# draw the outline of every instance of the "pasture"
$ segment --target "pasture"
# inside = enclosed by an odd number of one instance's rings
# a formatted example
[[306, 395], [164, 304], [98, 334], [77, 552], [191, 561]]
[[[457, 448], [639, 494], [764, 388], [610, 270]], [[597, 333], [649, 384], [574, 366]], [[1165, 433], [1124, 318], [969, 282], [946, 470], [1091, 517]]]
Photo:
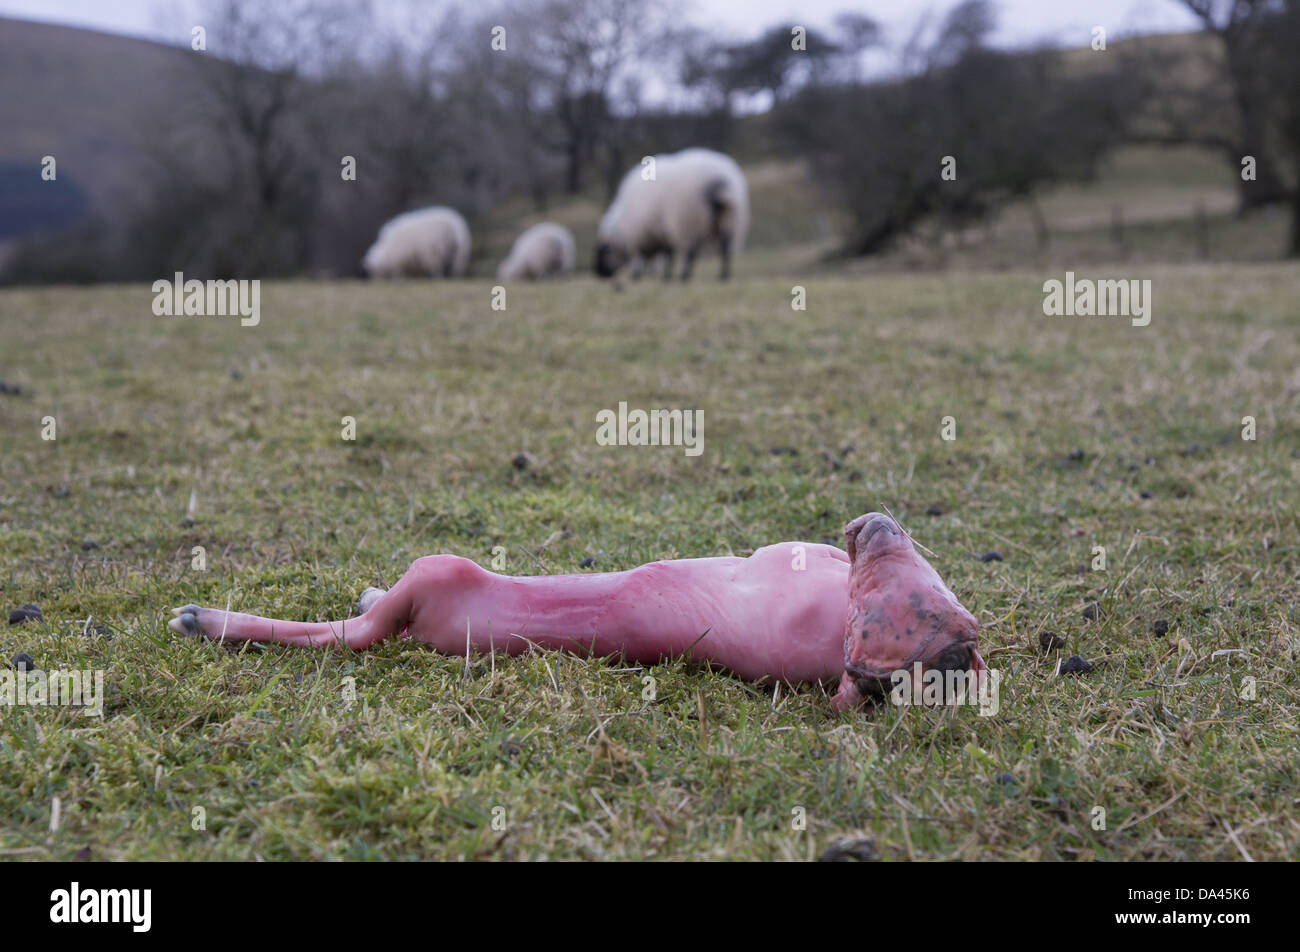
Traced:
[[[35, 602], [44, 618], [0, 629], [4, 658], [27, 652], [41, 669], [103, 669], [107, 694], [102, 719], [64, 708], [8, 708], [0, 718], [0, 855], [36, 859], [815, 858], [845, 840], [882, 859], [1297, 859], [1297, 638], [1300, 272], [1282, 264], [1153, 265], [1154, 319], [1044, 317], [1041, 282], [1064, 271], [773, 278], [742, 257], [738, 282], [720, 286], [708, 260], [693, 284], [571, 282], [509, 287], [507, 310], [491, 309], [491, 282], [263, 282], [259, 326], [226, 317], [156, 318], [147, 285], [0, 291], [5, 381], [23, 392], [0, 396], [0, 574], [6, 610]], [[655, 558], [739, 554], [779, 540], [835, 541], [851, 516], [885, 506], [933, 553], [933, 565], [981, 622], [984, 658], [1004, 675], [999, 711], [887, 707], [836, 717], [822, 688], [754, 686], [676, 659], [648, 670], [542, 652], [509, 660], [447, 657], [391, 639], [365, 654], [201, 643], [168, 632], [169, 608], [190, 602], [313, 621], [345, 617], [362, 586], [394, 581], [416, 556], [449, 551], [518, 574], [621, 570]], [[595, 413], [619, 405], [702, 410], [705, 451], [597, 445]], [[1072, 653], [1094, 665], [1081, 676], [1057, 673]], [[791, 284], [807, 287], [807, 311], [791, 310]], [[956, 440], [940, 439], [942, 417], [955, 418]], [[1240, 438], [1246, 415], [1257, 419], [1258, 439]], [[1044, 631], [1064, 638], [1064, 649], [1041, 649]], [[57, 439], [42, 440], [44, 416], [57, 420]], [[355, 440], [342, 440], [343, 417], [355, 418]]]

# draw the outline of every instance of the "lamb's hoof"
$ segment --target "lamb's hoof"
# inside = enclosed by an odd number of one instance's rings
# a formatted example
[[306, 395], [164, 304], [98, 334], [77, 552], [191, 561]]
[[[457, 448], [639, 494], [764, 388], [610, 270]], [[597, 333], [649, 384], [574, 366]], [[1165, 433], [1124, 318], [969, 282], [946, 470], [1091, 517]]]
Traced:
[[358, 615], [365, 615], [369, 610], [382, 596], [386, 594], [386, 590], [378, 588], [372, 586], [365, 589], [358, 598], [355, 604], [355, 610]]
[[197, 614], [199, 610], [199, 606], [191, 604], [172, 610], [173, 617], [168, 623], [169, 628], [179, 634], [187, 636], [198, 636], [200, 631], [197, 621]]

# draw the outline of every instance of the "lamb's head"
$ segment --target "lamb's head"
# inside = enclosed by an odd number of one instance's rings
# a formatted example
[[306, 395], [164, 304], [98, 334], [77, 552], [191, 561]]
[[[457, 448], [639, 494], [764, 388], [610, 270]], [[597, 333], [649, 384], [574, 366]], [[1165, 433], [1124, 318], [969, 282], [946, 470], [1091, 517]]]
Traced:
[[851, 521], [845, 529], [850, 567], [849, 593], [844, 642], [845, 671], [832, 705], [837, 710], [850, 710], [867, 697], [887, 693], [895, 672], [914, 673], [914, 665], [921, 664], [921, 670], [970, 671], [978, 681], [987, 669], [976, 645], [977, 621], [960, 603], [894, 519], [881, 513], [869, 513]]

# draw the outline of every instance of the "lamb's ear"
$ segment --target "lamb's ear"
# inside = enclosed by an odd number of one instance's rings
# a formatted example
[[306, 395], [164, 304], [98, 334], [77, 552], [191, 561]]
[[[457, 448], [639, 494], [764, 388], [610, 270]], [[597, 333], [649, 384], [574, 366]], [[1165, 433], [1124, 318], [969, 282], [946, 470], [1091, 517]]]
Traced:
[[856, 563], [856, 538], [861, 529], [871, 514], [867, 513], [859, 516], [850, 522], [844, 527], [844, 531], [846, 538], [847, 553], [851, 564]]

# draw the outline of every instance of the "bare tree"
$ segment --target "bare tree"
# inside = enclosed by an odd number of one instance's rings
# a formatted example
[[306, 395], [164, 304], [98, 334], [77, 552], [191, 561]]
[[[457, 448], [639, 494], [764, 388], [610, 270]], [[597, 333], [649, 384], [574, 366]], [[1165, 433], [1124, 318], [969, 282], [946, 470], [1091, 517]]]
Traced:
[[356, 12], [341, 0], [288, 0], [269, 7], [246, 0], [214, 0], [198, 18], [207, 35], [207, 50], [194, 53], [182, 121], [170, 124], [156, 145], [153, 197], [129, 225], [126, 243], [138, 261], [154, 269], [184, 268], [220, 277], [299, 273], [314, 262], [323, 184], [330, 173], [337, 179], [338, 158], [329, 154], [321, 137], [331, 75], [347, 56], [348, 36], [358, 32]]
[[521, 43], [544, 108], [554, 121], [556, 143], [564, 158], [564, 191], [574, 194], [582, 189], [585, 171], [609, 133], [618, 126], [619, 113], [636, 104], [620, 100], [636, 87], [626, 80], [665, 41], [668, 7], [646, 4], [638, 0], [546, 0], [527, 17]]
[[1264, 65], [1276, 94], [1277, 121], [1280, 137], [1288, 154], [1292, 177], [1291, 200], [1291, 226], [1288, 247], [1289, 257], [1300, 257], [1300, 59], [1297, 55], [1297, 48], [1300, 43], [1300, 0], [1285, 0], [1283, 8], [1279, 11], [1264, 52]]
[[1183, 0], [1184, 4], [1222, 44], [1228, 87], [1238, 116], [1235, 135], [1209, 134], [1208, 140], [1225, 151], [1235, 167], [1245, 155], [1255, 158], [1255, 180], [1238, 180], [1239, 210], [1243, 211], [1282, 200], [1289, 194], [1277, 170], [1268, 141], [1271, 106], [1279, 91], [1269, 68], [1276, 62], [1271, 54], [1278, 42], [1289, 43], [1294, 58], [1300, 38], [1294, 31], [1287, 34], [1287, 10], [1295, 7], [1289, 0]]
[[[854, 222], [844, 250], [857, 255], [875, 253], [931, 215], [956, 226], [982, 218], [1011, 198], [1030, 197], [1039, 186], [1055, 181], [1089, 177], [1103, 152], [1119, 141], [1124, 129], [1124, 83], [1120, 75], [1072, 76], [1063, 66], [1058, 52], [1012, 53], [989, 49], [985, 41], [993, 26], [990, 7], [981, 0], [969, 0], [954, 9], [931, 38], [916, 34], [902, 52], [908, 72], [899, 80], [870, 84], [853, 83], [806, 88], [780, 112], [787, 138], [806, 147], [818, 180], [828, 184]], [[945, 156], [952, 159], [952, 175], [943, 175]]]

